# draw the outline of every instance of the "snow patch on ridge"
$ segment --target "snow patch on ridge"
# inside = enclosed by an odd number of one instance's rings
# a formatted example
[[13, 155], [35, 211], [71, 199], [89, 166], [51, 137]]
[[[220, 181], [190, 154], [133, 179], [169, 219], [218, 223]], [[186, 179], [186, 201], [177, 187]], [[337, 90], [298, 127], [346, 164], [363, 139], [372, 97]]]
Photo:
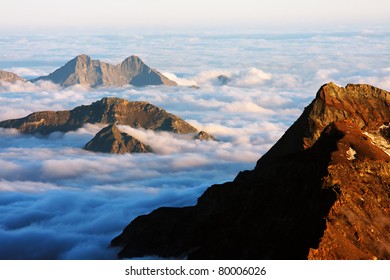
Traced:
[[349, 160], [353, 160], [357, 158], [355, 158], [356, 152], [356, 151], [350, 147], [348, 151], [346, 152], [347, 154], [347, 159]]
[[368, 136], [373, 144], [381, 149], [387, 154], [390, 156], [390, 143], [386, 138], [382, 136], [380, 132], [382, 129], [386, 129], [390, 127], [390, 126], [382, 125], [379, 129], [378, 131], [372, 132], [365, 132], [364, 134]]

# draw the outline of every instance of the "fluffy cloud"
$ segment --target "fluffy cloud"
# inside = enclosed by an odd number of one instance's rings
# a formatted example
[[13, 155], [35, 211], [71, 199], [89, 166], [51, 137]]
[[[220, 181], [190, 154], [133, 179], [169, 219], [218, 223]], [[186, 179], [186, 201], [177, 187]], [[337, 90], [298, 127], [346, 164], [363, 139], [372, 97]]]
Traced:
[[254, 103], [250, 102], [241, 102], [237, 101], [227, 104], [228, 105], [224, 106], [224, 110], [230, 112], [240, 112], [257, 113], [268, 114], [272, 114], [274, 113], [273, 111], [262, 107]]
[[18, 76], [31, 78], [32, 77], [37, 77], [45, 75], [49, 74], [47, 73], [49, 72], [39, 69], [28, 68], [22, 67], [11, 67], [3, 70], [8, 71], [17, 74]]
[[321, 69], [316, 72], [316, 79], [317, 79], [321, 81], [328, 81], [333, 80], [334, 75], [338, 73], [339, 71], [336, 69]]
[[[35, 36], [21, 40], [16, 34], [5, 38], [0, 58], [8, 70], [18, 64], [20, 75], [48, 73], [78, 54], [87, 53], [95, 58], [117, 63], [132, 54], [137, 54], [148, 64], [176, 80], [183, 87], [134, 87], [89, 89], [78, 86], [62, 88], [49, 82], [31, 83], [1, 83], [0, 88], [0, 120], [22, 117], [34, 111], [71, 109], [77, 106], [91, 103], [106, 96], [115, 96], [133, 100], [147, 101], [178, 115], [199, 129], [213, 134], [219, 141], [194, 141], [191, 134], [186, 136], [119, 126], [122, 130], [152, 146], [156, 154], [109, 155], [92, 153], [80, 149], [104, 126], [91, 123], [74, 132], [54, 133], [47, 137], [28, 136], [11, 129], [0, 129], [0, 238], [1, 244], [0, 259], [114, 259], [117, 249], [107, 249], [109, 243], [135, 216], [147, 213], [160, 206], [179, 206], [195, 204], [197, 198], [208, 186], [233, 179], [239, 171], [253, 168], [258, 158], [272, 146], [307, 106], [320, 86], [332, 79], [342, 85], [351, 82], [364, 82], [390, 89], [388, 61], [383, 59], [389, 52], [390, 34], [382, 33], [376, 36], [361, 34], [331, 34], [261, 35], [257, 34], [241, 35], [198, 34], [195, 40], [192, 35], [154, 35], [132, 36], [125, 35], [105, 36]], [[217, 79], [220, 74], [229, 78], [227, 85], [222, 85]], [[195, 82], [201, 89], [188, 88]], [[169, 44], [169, 49], [160, 47]]]
[[253, 67], [250, 68], [239, 72], [239, 73], [232, 76], [232, 84], [235, 86], [249, 87], [253, 87], [258, 86], [264, 83], [264, 82], [272, 79], [272, 75], [261, 70]]
[[[203, 71], [198, 74], [194, 77], [192, 79], [197, 85], [202, 86], [209, 86], [211, 85], [216, 86], [226, 84], [230, 86], [237, 87], [253, 87], [258, 86], [264, 83], [264, 82], [272, 79], [272, 74], [263, 71], [254, 67], [250, 67], [250, 68], [237, 71], [219, 70], [213, 70]], [[224, 76], [226, 80], [225, 83], [219, 79], [220, 76]]]
[[189, 86], [196, 85], [196, 81], [189, 79], [181, 78], [177, 77], [174, 73], [166, 72], [161, 73], [169, 79], [175, 81], [178, 85], [185, 86]]
[[[0, 180], [0, 192], [19, 192], [30, 193], [43, 192], [52, 190], [63, 189], [68, 189], [66, 188], [57, 186], [50, 183], [39, 182], [25, 181], [12, 181]], [[7, 171], [12, 172], [16, 172], [15, 170], [13, 171]]]

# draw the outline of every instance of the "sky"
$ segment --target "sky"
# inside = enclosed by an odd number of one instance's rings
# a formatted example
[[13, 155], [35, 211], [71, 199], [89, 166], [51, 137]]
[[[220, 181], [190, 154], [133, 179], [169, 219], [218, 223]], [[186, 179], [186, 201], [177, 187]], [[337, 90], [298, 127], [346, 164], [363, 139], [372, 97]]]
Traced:
[[0, 29], [9, 31], [32, 30], [50, 31], [57, 30], [77, 31], [84, 30], [100, 31], [109, 29], [124, 30], [184, 30], [227, 29], [231, 30], [240, 29], [268, 31], [281, 30], [346, 28], [368, 26], [387, 26], [390, 22], [388, 12], [390, 8], [390, 2], [386, 0], [321, 0], [317, 1], [305, 0], [275, 0], [271, 1], [253, 0], [200, 0], [194, 1], [172, 0], [142, 0], [97, 0], [93, 1], [85, 0], [33, 0], [15, 0], [11, 1], [1, 0], [0, 4], [1, 8]]

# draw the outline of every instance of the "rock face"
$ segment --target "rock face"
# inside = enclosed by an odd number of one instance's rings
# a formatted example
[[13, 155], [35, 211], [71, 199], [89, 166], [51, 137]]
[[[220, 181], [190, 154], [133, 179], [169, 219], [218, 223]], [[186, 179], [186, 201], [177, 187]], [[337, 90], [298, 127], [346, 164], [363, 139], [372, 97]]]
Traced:
[[160, 208], [147, 215], [136, 217], [111, 244], [122, 247], [119, 257], [132, 257], [154, 255], [165, 257], [177, 257], [185, 255], [192, 259], [390, 259], [390, 157], [385, 145], [376, 144], [389, 142], [386, 132], [390, 121], [390, 93], [368, 85], [348, 85], [343, 88], [330, 83], [321, 87], [312, 103], [306, 108], [298, 120], [290, 127], [279, 141], [259, 160], [254, 170], [240, 172], [234, 181], [208, 188], [195, 205], [182, 208]]
[[26, 81], [26, 80], [11, 72], [7, 72], [7, 71], [0, 70], [0, 81], [3, 81], [13, 83], [19, 81]]
[[79, 84], [86, 86], [96, 87], [99, 86], [122, 86], [130, 84], [135, 86], [162, 85], [173, 86], [177, 85], [175, 82], [170, 80], [157, 71], [144, 64], [142, 60], [136, 56], [130, 56], [121, 63], [117, 65], [112, 65], [98, 60], [94, 60], [84, 54], [76, 57], [57, 70], [47, 76], [42, 76], [31, 81], [34, 82], [40, 80], [48, 80], [63, 86], [69, 86]]
[[226, 85], [230, 82], [230, 78], [225, 75], [219, 75], [217, 78], [217, 79], [221, 84], [222, 85]]
[[204, 141], [202, 140], [209, 141], [216, 141], [216, 138], [213, 136], [204, 131], [200, 131], [194, 138], [196, 141], [196, 139], [200, 140]]
[[137, 139], [119, 130], [116, 125], [112, 124], [104, 128], [96, 134], [94, 138], [89, 142], [85, 145], [84, 149], [95, 152], [110, 153], [120, 154], [131, 153], [143, 153], [152, 152], [151, 147], [144, 144]]
[[175, 132], [181, 134], [197, 132], [198, 130], [180, 118], [163, 110], [149, 103], [136, 101], [131, 102], [123, 99], [111, 97], [109, 98], [104, 98], [89, 105], [77, 107], [69, 111], [50, 111], [36, 112], [20, 119], [7, 120], [0, 122], [0, 127], [17, 129], [23, 133], [38, 133], [46, 135], [56, 131], [64, 132], [76, 130], [87, 123], [92, 123], [128, 125], [135, 128], [141, 128], [155, 130]]

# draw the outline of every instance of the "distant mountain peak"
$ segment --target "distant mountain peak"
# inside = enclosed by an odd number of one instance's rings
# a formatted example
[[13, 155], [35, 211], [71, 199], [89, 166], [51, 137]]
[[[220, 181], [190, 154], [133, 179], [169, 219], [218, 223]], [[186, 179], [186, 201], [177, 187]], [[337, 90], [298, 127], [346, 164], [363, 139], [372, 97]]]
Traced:
[[92, 59], [91, 57], [85, 54], [81, 54], [72, 59], [63, 66], [59, 68], [49, 75], [40, 77], [31, 81], [34, 82], [40, 80], [48, 80], [63, 86], [69, 86], [79, 84], [92, 87], [105, 86], [122, 86], [130, 84], [136, 86], [161, 85], [173, 86], [177, 85], [175, 82], [168, 79], [156, 70], [149, 67], [137, 56], [130, 56], [118, 65], [113, 65], [97, 60]]
[[84, 61], [92, 58], [86, 54], [81, 54], [77, 56], [73, 59], [77, 60], [81, 60]]
[[127, 63], [136, 62], [144, 64], [142, 60], [141, 60], [139, 56], [135, 55], [132, 55], [130, 56], [125, 59], [124, 60], [122, 63]]
[[0, 70], [0, 81], [2, 81], [12, 83], [19, 81], [22, 81], [24, 82], [27, 81], [14, 73], [2, 70]]

